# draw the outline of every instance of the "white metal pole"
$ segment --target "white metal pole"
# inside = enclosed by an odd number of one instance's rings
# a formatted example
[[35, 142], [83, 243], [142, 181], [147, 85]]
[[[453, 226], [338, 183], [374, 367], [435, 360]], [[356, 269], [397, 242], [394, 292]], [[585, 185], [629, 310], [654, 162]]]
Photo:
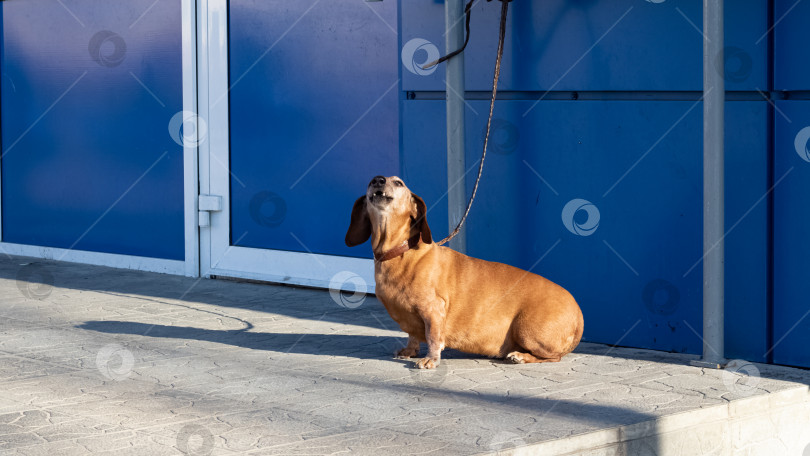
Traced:
[[704, 155], [703, 166], [704, 170], [703, 217], [704, 222], [703, 241], [704, 259], [703, 268], [703, 357], [700, 364], [706, 367], [720, 368], [725, 364], [724, 343], [724, 112], [725, 98], [724, 75], [724, 33], [723, 0], [703, 0], [703, 23], [704, 27], [703, 60], [704, 100], [703, 104], [704, 140]]
[[[465, 151], [465, 105], [464, 54], [463, 52], [446, 61], [446, 110], [447, 132], [447, 168], [448, 190], [448, 220], [449, 232], [453, 231], [460, 220], [466, 208]], [[445, 0], [446, 54], [456, 50], [463, 45], [465, 37], [465, 23], [464, 0]], [[450, 247], [462, 253], [466, 253], [466, 230], [464, 226], [449, 243]]]

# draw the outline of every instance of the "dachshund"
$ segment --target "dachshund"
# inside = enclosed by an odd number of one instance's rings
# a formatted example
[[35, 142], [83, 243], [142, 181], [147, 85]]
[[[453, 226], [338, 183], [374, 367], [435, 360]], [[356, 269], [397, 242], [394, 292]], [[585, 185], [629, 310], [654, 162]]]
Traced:
[[345, 242], [349, 247], [361, 244], [370, 238], [375, 260], [376, 294], [392, 318], [409, 337], [407, 346], [395, 354], [399, 358], [419, 357], [421, 341], [427, 344], [427, 355], [416, 362], [416, 368], [429, 369], [439, 366], [442, 349], [449, 348], [494, 358], [500, 358], [516, 364], [558, 361], [577, 347], [584, 329], [582, 312], [571, 294], [560, 286], [538, 275], [504, 264], [473, 258], [448, 248], [434, 244], [426, 218], [426, 205], [422, 198], [411, 192], [399, 177], [375, 176], [367, 186], [366, 193], [354, 202]]

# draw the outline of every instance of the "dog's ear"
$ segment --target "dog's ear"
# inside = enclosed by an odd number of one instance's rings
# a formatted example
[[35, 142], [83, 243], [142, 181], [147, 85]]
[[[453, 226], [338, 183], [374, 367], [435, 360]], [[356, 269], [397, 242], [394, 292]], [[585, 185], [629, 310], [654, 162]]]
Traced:
[[352, 247], [364, 243], [371, 235], [371, 223], [366, 210], [366, 196], [364, 195], [357, 199], [354, 204], [351, 215], [350, 225], [346, 234], [345, 241], [347, 246]]
[[431, 232], [426, 219], [427, 208], [425, 203], [422, 198], [415, 194], [411, 193], [415, 208], [413, 215], [414, 221], [414, 225], [418, 228], [423, 243], [429, 244], [433, 242]]

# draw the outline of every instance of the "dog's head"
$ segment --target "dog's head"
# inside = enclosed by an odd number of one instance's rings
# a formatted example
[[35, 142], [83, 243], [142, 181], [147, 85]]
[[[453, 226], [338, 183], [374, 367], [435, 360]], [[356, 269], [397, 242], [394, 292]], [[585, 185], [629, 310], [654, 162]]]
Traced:
[[422, 198], [411, 192], [400, 178], [393, 176], [388, 177], [375, 176], [368, 185], [365, 194], [356, 200], [352, 209], [350, 225], [345, 238], [347, 246], [356, 246], [366, 241], [372, 234], [373, 226], [379, 226], [383, 224], [394, 229], [410, 229], [409, 237], [418, 233], [424, 243], [432, 243], [431, 233], [425, 217], [426, 213], [426, 206]]

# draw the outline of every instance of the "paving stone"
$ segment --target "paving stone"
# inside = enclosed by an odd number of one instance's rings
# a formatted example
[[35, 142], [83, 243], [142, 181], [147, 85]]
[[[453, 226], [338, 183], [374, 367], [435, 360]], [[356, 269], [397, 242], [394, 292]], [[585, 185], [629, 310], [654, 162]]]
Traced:
[[[637, 454], [665, 446], [668, 454], [729, 454], [712, 439], [734, 439], [739, 454], [802, 449], [803, 440], [782, 435], [786, 432], [799, 436], [810, 415], [799, 420], [794, 409], [806, 401], [810, 372], [757, 364], [760, 374], [754, 378], [729, 377], [729, 372], [695, 368], [688, 364], [696, 356], [584, 343], [560, 362], [519, 366], [447, 349], [438, 370], [413, 370], [414, 360], [397, 360], [391, 355], [408, 340], [372, 295], [358, 309], [342, 309], [325, 291], [229, 281], [199, 279], [13, 257], [0, 262], [0, 453], [35, 455], [133, 454], [172, 455], [190, 451], [202, 454], [484, 454], [554, 447], [544, 454]], [[15, 278], [20, 266], [34, 261], [53, 275], [53, 288], [39, 300], [24, 296]], [[677, 429], [700, 436], [700, 441], [686, 442]], [[691, 418], [706, 425], [697, 430], [688, 427]]]

